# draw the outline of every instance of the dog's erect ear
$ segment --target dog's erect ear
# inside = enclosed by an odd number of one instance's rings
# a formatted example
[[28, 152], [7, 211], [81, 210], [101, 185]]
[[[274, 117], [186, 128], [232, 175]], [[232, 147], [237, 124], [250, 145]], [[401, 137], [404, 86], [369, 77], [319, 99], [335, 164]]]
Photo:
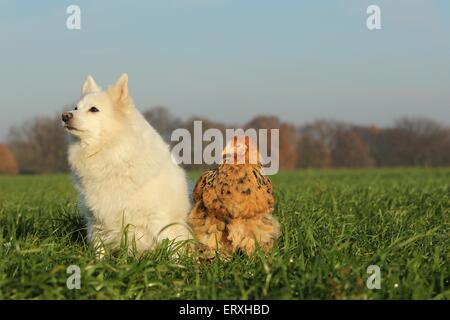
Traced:
[[82, 94], [83, 96], [87, 94], [92, 93], [100, 92], [101, 90], [101, 89], [97, 84], [94, 79], [91, 75], [88, 75], [82, 87]]
[[126, 101], [124, 100], [128, 98], [128, 75], [126, 74], [122, 74], [117, 81], [113, 88], [113, 92], [114, 98], [117, 101]]

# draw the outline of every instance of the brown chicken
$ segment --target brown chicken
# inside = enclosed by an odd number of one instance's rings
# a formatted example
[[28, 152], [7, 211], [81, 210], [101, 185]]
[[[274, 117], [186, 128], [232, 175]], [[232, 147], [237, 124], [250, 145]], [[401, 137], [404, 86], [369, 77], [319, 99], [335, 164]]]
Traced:
[[223, 152], [223, 163], [214, 170], [206, 171], [198, 180], [193, 191], [194, 206], [189, 217], [189, 222], [198, 241], [203, 244], [205, 255], [210, 258], [217, 252], [223, 256], [228, 256], [232, 253], [239, 250], [248, 255], [252, 254], [258, 245], [266, 252], [271, 250], [280, 233], [278, 221], [272, 216], [274, 201], [272, 184], [269, 178], [262, 173], [262, 167], [260, 161], [260, 155], [254, 143], [248, 136], [242, 137], [235, 136], [227, 145]]

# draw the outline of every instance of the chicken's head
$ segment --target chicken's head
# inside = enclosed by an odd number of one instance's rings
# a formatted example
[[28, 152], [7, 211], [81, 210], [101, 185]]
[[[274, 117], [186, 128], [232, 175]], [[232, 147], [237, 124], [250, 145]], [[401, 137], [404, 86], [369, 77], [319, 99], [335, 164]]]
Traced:
[[230, 164], [258, 164], [260, 160], [260, 157], [257, 145], [254, 140], [247, 136], [241, 135], [243, 136], [235, 136], [229, 140], [222, 153], [223, 157], [225, 163]]

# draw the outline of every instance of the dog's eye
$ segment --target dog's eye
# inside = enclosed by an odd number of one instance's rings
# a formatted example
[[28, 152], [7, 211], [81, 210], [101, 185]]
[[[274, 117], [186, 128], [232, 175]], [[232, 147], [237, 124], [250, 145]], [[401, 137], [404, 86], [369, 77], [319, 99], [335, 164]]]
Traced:
[[79, 107], [75, 106], [74, 110], [78, 110], [78, 108]]
[[94, 106], [90, 108], [89, 111], [92, 112], [99, 112], [99, 110]]

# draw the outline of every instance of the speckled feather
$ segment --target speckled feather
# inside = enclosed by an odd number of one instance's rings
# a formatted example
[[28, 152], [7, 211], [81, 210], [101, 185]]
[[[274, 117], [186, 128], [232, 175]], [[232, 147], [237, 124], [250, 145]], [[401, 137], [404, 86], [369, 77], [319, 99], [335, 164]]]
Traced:
[[214, 170], [206, 171], [198, 180], [194, 188], [193, 195], [195, 205], [190, 215], [189, 221], [198, 240], [207, 247], [206, 251], [211, 255], [218, 249], [223, 256], [235, 251], [240, 250], [250, 255], [255, 249], [257, 244], [266, 251], [270, 250], [279, 235], [279, 224], [272, 214], [274, 206], [274, 200], [272, 184], [269, 178], [263, 175], [261, 164], [230, 164], [224, 163]]

